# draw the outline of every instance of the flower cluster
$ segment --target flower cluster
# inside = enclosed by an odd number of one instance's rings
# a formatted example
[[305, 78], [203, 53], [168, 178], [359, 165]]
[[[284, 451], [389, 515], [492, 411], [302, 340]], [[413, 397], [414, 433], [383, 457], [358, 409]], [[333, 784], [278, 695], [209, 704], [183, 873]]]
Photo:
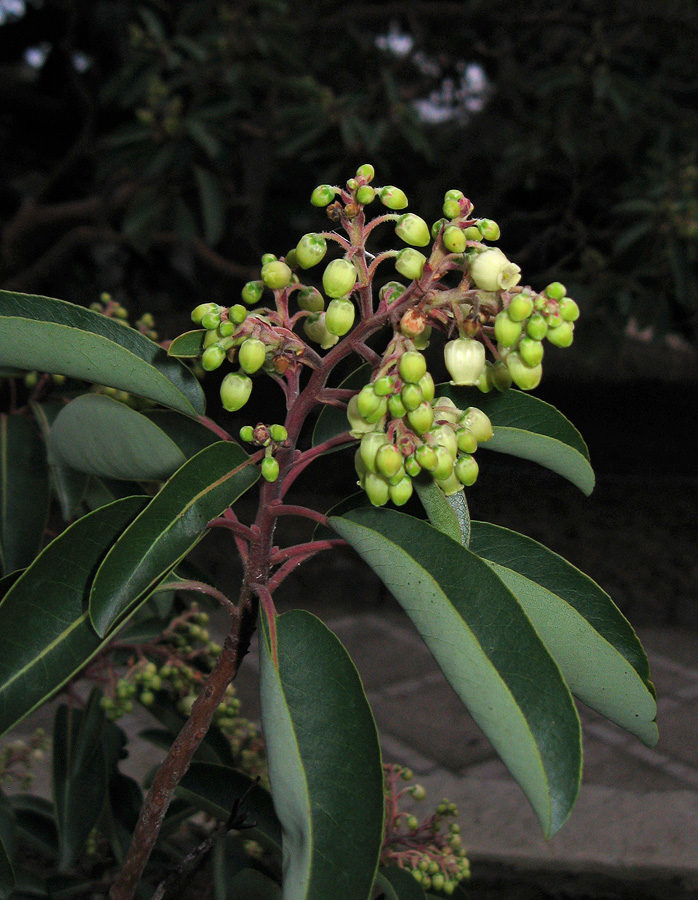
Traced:
[[455, 804], [444, 798], [433, 814], [420, 822], [417, 816], [400, 810], [400, 801], [407, 797], [420, 802], [427, 796], [424, 788], [417, 784], [407, 787], [399, 787], [399, 781], [410, 782], [414, 776], [410, 769], [393, 764], [384, 766], [385, 771], [386, 825], [381, 859], [382, 865], [392, 865], [407, 870], [423, 888], [442, 892], [447, 896], [452, 895], [459, 883], [470, 876], [470, 868], [465, 849], [461, 847], [460, 826], [453, 820], [459, 814]]

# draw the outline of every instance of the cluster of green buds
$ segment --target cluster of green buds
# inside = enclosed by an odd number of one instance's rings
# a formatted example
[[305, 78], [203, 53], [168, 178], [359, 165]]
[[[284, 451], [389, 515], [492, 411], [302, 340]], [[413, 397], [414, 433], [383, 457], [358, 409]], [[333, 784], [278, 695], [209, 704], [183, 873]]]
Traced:
[[474, 455], [479, 443], [489, 440], [493, 434], [491, 422], [482, 411], [474, 407], [461, 411], [449, 397], [437, 397], [433, 378], [427, 369], [426, 359], [420, 351], [408, 348], [407, 341], [395, 341], [390, 347], [387, 363], [378, 370], [378, 375], [348, 402], [347, 413], [352, 435], [361, 441], [355, 456], [355, 467], [362, 487], [373, 505], [382, 506], [390, 500], [397, 506], [403, 506], [413, 493], [412, 479], [424, 472], [431, 475], [448, 496], [476, 482], [479, 470]]
[[453, 820], [459, 815], [455, 804], [444, 798], [433, 814], [421, 821], [416, 815], [402, 811], [399, 802], [404, 796], [420, 802], [426, 798], [426, 792], [422, 786], [417, 784], [406, 788], [399, 788], [399, 781], [411, 782], [413, 775], [410, 769], [397, 765], [385, 765], [386, 807], [386, 828], [381, 859], [382, 864], [397, 866], [409, 872], [424, 889], [440, 891], [448, 897], [453, 894], [458, 884], [470, 876], [470, 866], [465, 849], [461, 845], [460, 826]]
[[28, 739], [21, 739], [9, 742], [0, 748], [0, 787], [4, 788], [14, 782], [24, 791], [30, 788], [33, 778], [33, 766], [42, 760], [48, 747], [48, 739], [43, 729], [36, 729]]
[[[212, 669], [222, 649], [220, 645], [211, 640], [207, 626], [209, 621], [208, 614], [193, 606], [178, 616], [154, 642], [141, 644], [138, 648], [138, 659], [132, 662], [125, 673], [117, 677], [113, 669], [109, 669], [106, 689], [100, 703], [108, 719], [115, 721], [132, 712], [136, 700], [148, 709], [157, 703], [167, 703], [175, 706], [181, 714], [188, 716], [208, 674]], [[227, 738], [243, 769], [250, 774], [266, 777], [266, 768], [262, 738], [256, 725], [240, 715], [240, 703], [232, 684], [227, 687], [223, 698], [214, 714], [212, 722]]]
[[274, 454], [280, 446], [288, 446], [288, 432], [284, 425], [277, 424], [267, 425], [259, 423], [255, 426], [246, 425], [241, 428], [239, 434], [242, 441], [250, 443], [259, 448], [264, 448], [265, 454], [260, 466], [262, 475], [267, 481], [272, 482], [277, 480], [279, 473], [279, 464]]

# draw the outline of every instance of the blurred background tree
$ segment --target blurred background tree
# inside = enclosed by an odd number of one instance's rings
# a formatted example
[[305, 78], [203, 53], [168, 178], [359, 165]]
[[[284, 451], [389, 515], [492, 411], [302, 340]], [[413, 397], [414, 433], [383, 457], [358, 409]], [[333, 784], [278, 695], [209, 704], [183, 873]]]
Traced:
[[408, 191], [411, 208], [436, 220], [445, 188], [459, 187], [476, 202], [476, 211], [499, 221], [503, 246], [535, 286], [555, 278], [564, 281], [599, 334], [650, 326], [657, 338], [670, 331], [695, 345], [698, 334], [698, 5], [677, 0], [657, 4], [648, 0], [531, 0], [526, 4], [476, 0], [349, 3], [272, 0], [0, 0], [0, 229], [0, 286], [90, 303], [106, 290], [136, 313], [152, 310], [163, 325], [181, 326], [191, 308], [204, 300], [233, 303], [243, 282], [254, 275], [262, 252], [285, 253], [304, 231], [318, 230], [318, 212], [307, 204], [311, 189], [320, 182], [336, 183], [357, 165], [371, 160], [382, 184], [397, 183]]

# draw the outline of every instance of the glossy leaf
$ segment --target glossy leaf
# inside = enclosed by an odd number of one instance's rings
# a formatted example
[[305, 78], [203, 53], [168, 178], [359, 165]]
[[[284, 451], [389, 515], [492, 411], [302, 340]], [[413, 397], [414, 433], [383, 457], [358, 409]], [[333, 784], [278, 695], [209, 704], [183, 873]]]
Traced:
[[376, 872], [382, 840], [384, 807], [382, 766], [376, 726], [358, 674], [344, 647], [322, 622], [304, 610], [293, 610], [269, 622], [263, 617], [260, 643], [262, 719], [274, 805], [283, 830], [283, 900], [357, 900], [369, 897]]
[[269, 793], [248, 776], [232, 767], [210, 763], [194, 762], [178, 784], [177, 795], [188, 801], [192, 805], [224, 822], [228, 820], [235, 802], [246, 794], [242, 809], [249, 812], [249, 821], [256, 823], [255, 828], [266, 840], [280, 848], [281, 844], [281, 828]]
[[176, 338], [169, 344], [167, 352], [169, 356], [177, 358], [196, 358], [200, 356], [204, 348], [204, 340], [206, 333], [206, 329], [200, 329], [183, 333]]
[[[72, 519], [77, 513], [86, 491], [89, 479], [86, 473], [77, 471], [54, 457], [47, 446], [47, 458], [54, 488], [60, 504], [62, 516], [65, 521]], [[47, 400], [41, 403], [31, 402], [32, 411], [43, 436], [43, 440], [47, 444], [52, 425], [60, 411], [64, 408], [64, 403], [57, 401]]]
[[147, 498], [131, 497], [107, 505], [81, 518], [50, 543], [17, 580], [0, 603], [0, 734], [5, 732], [52, 695], [83, 667], [104, 643], [89, 622], [87, 599], [89, 588], [97, 566], [115, 539], [144, 507]]
[[471, 405], [480, 409], [488, 415], [494, 428], [494, 437], [479, 446], [485, 449], [497, 451], [535, 462], [565, 477], [588, 496], [593, 490], [595, 479], [590, 463], [588, 449], [577, 429], [555, 407], [527, 393], [513, 389], [501, 393], [494, 391], [487, 395], [476, 390], [443, 384], [437, 387], [437, 395], [450, 397], [462, 410]]
[[206, 447], [219, 441], [220, 437], [198, 421], [171, 410], [161, 409], [147, 410], [143, 415], [153, 423], [173, 441], [184, 455], [188, 459]]
[[31, 420], [23, 416], [0, 414], [0, 566], [5, 574], [28, 565], [37, 553], [43, 538], [49, 503], [49, 476], [44, 447], [37, 428]]
[[53, 457], [74, 469], [92, 475], [116, 479], [140, 481], [164, 480], [186, 462], [185, 455], [169, 436], [147, 417], [125, 404], [105, 395], [89, 393], [75, 398], [63, 408], [56, 418], [49, 434], [48, 448]]
[[413, 478], [414, 488], [430, 521], [433, 526], [464, 546], [468, 546], [470, 535], [470, 518], [464, 491], [460, 491], [453, 495], [447, 497], [431, 477], [423, 478]]
[[572, 810], [581, 780], [581, 731], [573, 701], [557, 667], [518, 602], [486, 562], [426, 522], [386, 509], [363, 509], [330, 520], [330, 524], [376, 572], [407, 612], [445, 675], [527, 795], [547, 837], [558, 830]]
[[64, 871], [77, 861], [88, 837], [103, 809], [107, 793], [107, 764], [103, 745], [104, 713], [99, 704], [99, 693], [94, 690], [85, 710], [61, 704], [55, 714], [53, 738], [53, 793], [56, 823], [58, 829], [60, 849], [58, 863], [59, 870]]
[[589, 578], [564, 559], [532, 539], [495, 525], [478, 522], [473, 524], [471, 549], [490, 563], [498, 576], [515, 595], [560, 668], [572, 692], [589, 706], [632, 733], [650, 747], [659, 739], [655, 720], [657, 708], [646, 655], [633, 629], [608, 595]]
[[219, 515], [259, 478], [259, 470], [239, 446], [231, 442], [218, 442], [201, 451], [177, 471], [119, 539], [99, 567], [90, 593], [90, 615], [95, 629], [102, 636], [143, 597], [148, 594], [167, 573], [177, 565], [206, 533], [208, 522]]
[[189, 415], [203, 414], [205, 407], [204, 393], [195, 376], [179, 362], [169, 357], [163, 349], [136, 330], [94, 311], [60, 300], [39, 296], [0, 291], [0, 364], [60, 374], [92, 383], [104, 384], [142, 396]]

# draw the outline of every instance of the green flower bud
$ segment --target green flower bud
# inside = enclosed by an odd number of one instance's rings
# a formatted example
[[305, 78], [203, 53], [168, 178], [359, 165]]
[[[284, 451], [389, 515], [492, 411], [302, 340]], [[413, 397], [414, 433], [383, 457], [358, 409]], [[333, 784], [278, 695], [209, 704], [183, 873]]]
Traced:
[[241, 427], [239, 434], [241, 440], [245, 442], [252, 442], [254, 439], [254, 430], [253, 426], [247, 425]]
[[306, 335], [309, 339], [319, 344], [324, 349], [328, 349], [335, 345], [339, 340], [338, 336], [330, 333], [325, 326], [325, 313], [323, 312], [304, 318], [303, 328]]
[[390, 479], [403, 469], [403, 460], [402, 455], [396, 446], [392, 444], [385, 444], [380, 446], [376, 454], [375, 461], [376, 471], [388, 479]]
[[422, 332], [418, 335], [414, 336], [413, 341], [414, 345], [417, 350], [425, 350], [429, 345], [429, 341], [432, 331], [432, 326], [426, 326]]
[[218, 344], [214, 344], [204, 350], [201, 360], [202, 367], [207, 371], [213, 371], [221, 366], [226, 357], [226, 352]]
[[235, 323], [229, 320], [225, 320], [227, 321], [222, 321], [217, 330], [218, 334], [222, 337], [228, 337], [234, 333], [236, 329]]
[[262, 280], [270, 289], [281, 289], [287, 286], [292, 281], [292, 272], [289, 266], [285, 263], [277, 260], [269, 263], [263, 266], [261, 272]]
[[455, 460], [458, 453], [458, 448], [456, 434], [453, 428], [448, 425], [438, 425], [431, 429], [428, 440], [432, 446], [440, 445], [447, 449], [452, 459]]
[[400, 395], [403, 404], [408, 412], [417, 408], [423, 400], [423, 397], [421, 389], [417, 384], [408, 383], [403, 386]]
[[476, 224], [480, 233], [485, 240], [494, 241], [498, 240], [501, 233], [498, 224], [490, 219], [484, 218], [478, 220]]
[[357, 407], [357, 403], [358, 395], [354, 395], [349, 401], [347, 408], [347, 417], [350, 427], [350, 432], [353, 438], [359, 438], [364, 434], [375, 430], [375, 423], [370, 423], [366, 421], [365, 417], [360, 414]]
[[313, 206], [320, 207], [326, 207], [334, 200], [335, 194], [335, 190], [331, 185], [323, 184], [315, 188], [312, 193], [310, 201]]
[[549, 298], [560, 301], [566, 294], [566, 287], [559, 282], [551, 282], [545, 289], [545, 293]]
[[514, 295], [507, 309], [507, 313], [512, 321], [521, 322], [529, 318], [532, 314], [534, 310], [532, 297], [528, 294], [524, 293]]
[[459, 338], [446, 343], [444, 350], [444, 361], [451, 378], [451, 384], [464, 386], [476, 384], [485, 367], [485, 349], [482, 343], [476, 340], [468, 338]]
[[494, 329], [495, 336], [499, 344], [505, 347], [511, 347], [517, 342], [522, 332], [522, 323], [517, 321], [512, 321], [507, 312], [502, 310], [495, 318]]
[[451, 471], [450, 475], [444, 479], [439, 479], [435, 477], [435, 482], [447, 496], [451, 496], [463, 490], [463, 486], [456, 476], [454, 471]]
[[437, 457], [437, 464], [432, 473], [434, 477], [439, 480], [448, 479], [453, 472], [454, 457], [448, 448], [442, 445], [438, 445], [433, 448]]
[[530, 318], [526, 325], [526, 332], [529, 337], [535, 340], [542, 340], [546, 335], [548, 330], [548, 326], [543, 315], [537, 311]]
[[389, 305], [395, 302], [403, 294], [406, 289], [406, 286], [397, 281], [390, 281], [381, 288], [379, 293], [379, 297], [382, 302], [384, 300]]
[[470, 266], [470, 274], [477, 287], [487, 291], [507, 290], [520, 282], [520, 267], [510, 262], [502, 251], [498, 248], [490, 248], [479, 253], [475, 256]]
[[507, 390], [511, 387], [512, 381], [511, 375], [504, 361], [499, 360], [492, 366], [491, 373], [492, 381], [493, 385], [499, 392], [503, 392]]
[[278, 259], [277, 256], [271, 253], [264, 253], [261, 258], [261, 265], [265, 265]]
[[477, 448], [477, 439], [472, 431], [463, 425], [456, 430], [456, 437], [458, 450], [464, 453], [473, 454]]
[[478, 443], [484, 443], [491, 439], [493, 435], [493, 428], [489, 417], [481, 410], [475, 407], [469, 407], [465, 412], [461, 419], [460, 424], [471, 431], [475, 436]]
[[368, 472], [374, 473], [377, 471], [376, 466], [376, 459], [377, 453], [380, 448], [388, 443], [388, 439], [385, 433], [376, 431], [365, 434], [361, 439], [360, 452], [362, 461]]
[[202, 318], [201, 322], [202, 326], [208, 330], [217, 329], [221, 321], [219, 307], [215, 305], [215, 309], [206, 313]]
[[356, 397], [357, 403], [356, 407], [359, 414], [365, 418], [373, 414], [381, 405], [381, 396], [375, 393], [374, 386], [369, 384], [363, 387]]
[[365, 179], [366, 182], [369, 182], [373, 180], [375, 174], [375, 170], [372, 164], [363, 164], [359, 166], [356, 172], [356, 177], [360, 179]]
[[458, 457], [454, 467], [454, 473], [461, 484], [465, 486], [471, 486], [477, 479], [479, 472], [478, 464], [472, 455], [467, 453]]
[[273, 441], [277, 443], [281, 443], [287, 440], [288, 436], [287, 430], [284, 425], [277, 424], [271, 424], [269, 431], [270, 435]]
[[384, 505], [390, 499], [390, 487], [387, 481], [381, 476], [370, 471], [366, 473], [364, 484], [364, 488], [372, 505], [379, 507]]
[[533, 367], [527, 365], [517, 352], [512, 352], [507, 356], [506, 363], [514, 383], [523, 390], [531, 390], [538, 386], [542, 377], [542, 365], [538, 365]]
[[321, 293], [314, 287], [308, 286], [301, 289], [296, 296], [299, 308], [306, 311], [313, 312], [322, 312], [325, 308], [325, 302]]
[[358, 274], [354, 265], [347, 259], [342, 258], [331, 261], [326, 268], [322, 277], [323, 287], [326, 294], [331, 298], [338, 298], [349, 294], [353, 288], [356, 282]]
[[443, 217], [433, 223], [430, 230], [432, 239], [436, 240], [441, 232], [441, 231], [444, 226], [448, 226], [449, 220]]
[[355, 307], [351, 300], [343, 298], [334, 298], [329, 302], [325, 316], [325, 326], [330, 333], [335, 335], [342, 336], [346, 334], [351, 328], [354, 322], [355, 316]]
[[427, 363], [425, 357], [419, 351], [407, 351], [401, 356], [398, 369], [400, 376], [405, 382], [417, 384], [427, 371]]
[[376, 410], [369, 414], [365, 417], [366, 421], [371, 424], [376, 424], [387, 414], [388, 408], [387, 397], [379, 397], [379, 404]]
[[356, 178], [349, 178], [346, 183], [346, 186], [349, 191], [354, 191], [358, 186], [358, 182]]
[[359, 187], [356, 193], [356, 198], [357, 202], [363, 205], [368, 205], [375, 199], [376, 193], [374, 189], [368, 185], [364, 185]]
[[208, 302], [199, 305], [191, 312], [191, 320], [196, 324], [201, 324], [203, 317], [207, 314], [218, 310], [218, 304]]
[[423, 444], [417, 448], [414, 455], [421, 468], [429, 472], [433, 472], [436, 468], [439, 462], [439, 458], [435, 450], [427, 445]]
[[574, 335], [574, 324], [570, 321], [561, 320], [560, 324], [557, 327], [549, 329], [546, 336], [549, 342], [558, 347], [564, 348], [568, 347], [572, 344]]
[[233, 321], [236, 325], [240, 325], [246, 320], [248, 313], [244, 306], [240, 304], [236, 304], [229, 308], [229, 319]]
[[463, 230], [467, 240], [474, 241], [480, 241], [482, 236], [481, 235], [478, 228], [475, 226], [470, 226]]
[[245, 405], [249, 398], [252, 390], [252, 381], [247, 375], [240, 373], [230, 373], [224, 377], [220, 387], [220, 394], [223, 407], [227, 410], [231, 412], [237, 411]]
[[430, 233], [427, 223], [420, 217], [412, 213], [408, 213], [401, 216], [398, 221], [395, 230], [396, 235], [410, 245], [422, 247], [428, 245], [430, 241]]
[[434, 412], [432, 406], [428, 401], [424, 400], [419, 406], [412, 410], [408, 411], [407, 416], [409, 422], [413, 430], [418, 434], [424, 434], [431, 428], [434, 418]]
[[447, 422], [454, 423], [458, 422], [462, 415], [462, 412], [450, 398], [446, 397], [440, 397], [433, 402], [436, 420], [440, 422]]
[[559, 303], [559, 311], [563, 320], [573, 322], [579, 318], [580, 314], [580, 310], [578, 305], [571, 297], [563, 297]]
[[407, 247], [399, 252], [395, 258], [395, 269], [402, 275], [407, 278], [416, 280], [421, 277], [426, 260], [426, 257], [420, 252], [411, 247]]
[[443, 204], [442, 211], [445, 217], [450, 220], [458, 218], [461, 214], [461, 208], [459, 202], [454, 199], [446, 199]]
[[412, 479], [408, 476], [404, 476], [400, 481], [395, 484], [390, 484], [389, 491], [390, 500], [397, 506], [403, 506], [411, 498], [413, 491]]
[[277, 460], [274, 457], [270, 456], [264, 458], [261, 462], [261, 472], [264, 479], [269, 482], [274, 482], [277, 480], [279, 473], [279, 465]]
[[241, 291], [241, 296], [245, 304], [250, 305], [256, 304], [262, 298], [264, 287], [264, 283], [261, 281], [248, 281], [243, 287]]
[[407, 475], [411, 477], [416, 477], [421, 471], [421, 466], [417, 460], [415, 455], [409, 455], [404, 461], [405, 470]]
[[464, 195], [462, 191], [458, 189], [450, 189], [446, 191], [444, 197], [444, 201], [449, 200], [454, 200], [458, 201], [464, 198]]
[[355, 470], [359, 479], [359, 484], [363, 489], [365, 481], [365, 477], [368, 471], [361, 457], [360, 450], [356, 449], [354, 456], [354, 462]]
[[378, 195], [380, 200], [383, 205], [390, 209], [397, 210], [407, 207], [408, 203], [407, 197], [401, 189], [394, 186], [386, 186], [378, 189]]
[[293, 248], [286, 253], [284, 260], [287, 265], [292, 269], [297, 268], [299, 264], [298, 259], [297, 252], [295, 248]]
[[407, 409], [403, 402], [400, 394], [393, 394], [388, 399], [388, 408], [392, 418], [403, 418], [407, 413]]
[[378, 396], [387, 396], [393, 392], [395, 384], [395, 379], [391, 376], [381, 376], [372, 384], [374, 392]]
[[454, 225], [450, 225], [443, 231], [443, 242], [446, 249], [453, 253], [463, 253], [466, 248], [466, 237], [463, 230]]
[[521, 339], [518, 347], [518, 351], [521, 357], [526, 364], [532, 367], [536, 366], [541, 363], [544, 355], [544, 348], [542, 341], [527, 337]]
[[241, 368], [246, 374], [251, 375], [260, 369], [264, 363], [266, 356], [266, 346], [261, 340], [253, 338], [247, 338], [240, 347], [238, 353], [238, 360]]
[[296, 247], [296, 259], [301, 268], [307, 269], [319, 263], [325, 256], [327, 250], [327, 246], [325, 238], [318, 234], [312, 233], [308, 233], [301, 238]]
[[423, 399], [430, 402], [434, 399], [435, 393], [435, 384], [432, 375], [427, 371], [418, 382], [418, 384], [422, 392]]

